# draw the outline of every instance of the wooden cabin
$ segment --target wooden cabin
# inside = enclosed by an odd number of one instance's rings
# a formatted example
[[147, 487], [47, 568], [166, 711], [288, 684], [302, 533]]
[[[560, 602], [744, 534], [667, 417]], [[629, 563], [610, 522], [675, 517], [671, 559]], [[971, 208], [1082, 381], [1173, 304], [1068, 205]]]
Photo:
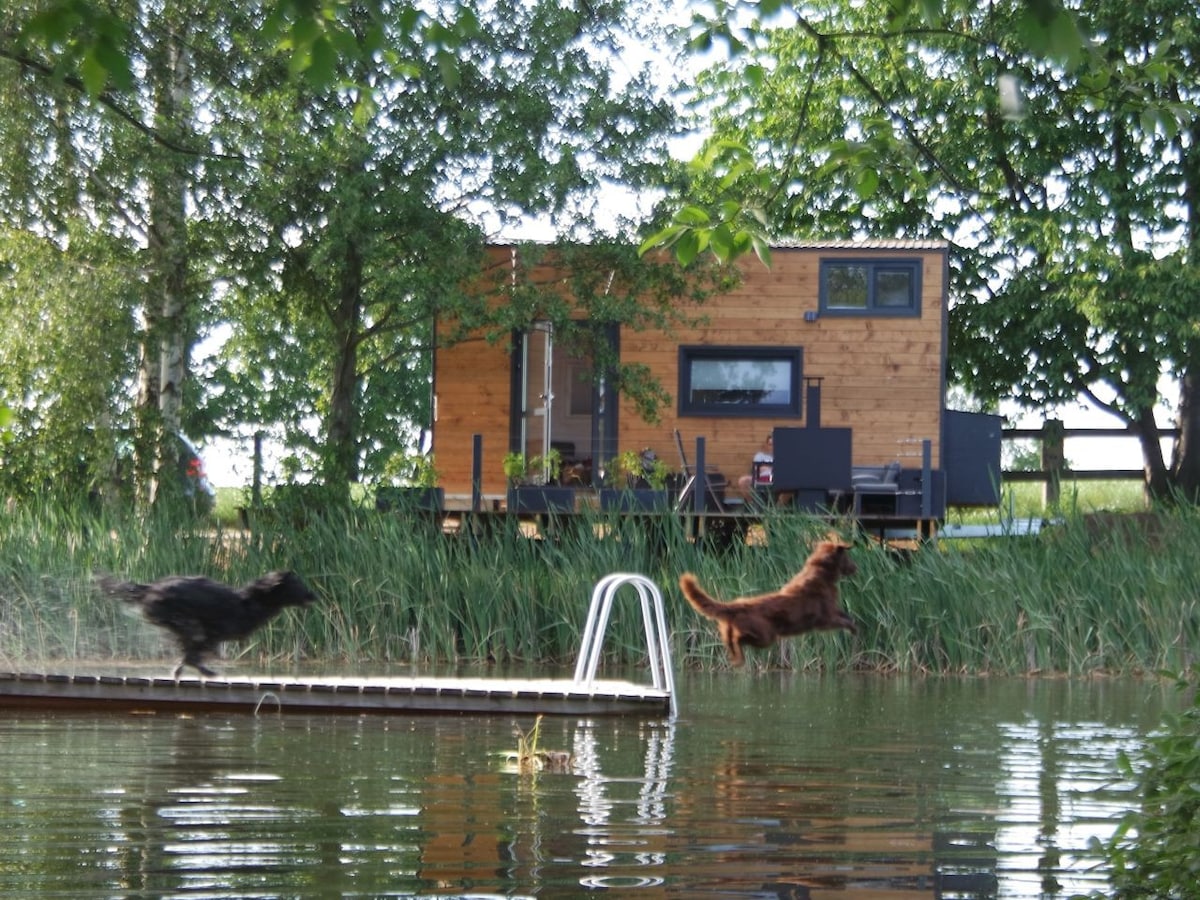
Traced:
[[686, 311], [701, 322], [669, 333], [622, 328], [614, 335], [622, 362], [644, 363], [673, 397], [659, 422], [644, 422], [626, 399], [611, 399], [591, 375], [591, 361], [559, 352], [550, 329], [542, 325], [498, 345], [472, 339], [437, 349], [434, 364], [433, 452], [449, 508], [464, 508], [472, 496], [473, 466], [477, 466], [484, 508], [502, 508], [507, 491], [501, 460], [511, 449], [538, 455], [548, 444], [579, 465], [585, 487], [619, 451], [651, 449], [674, 469], [682, 468], [676, 430], [691, 464], [701, 437], [706, 462], [726, 477], [732, 492], [769, 433], [776, 436], [776, 476], [804, 497], [848, 490], [855, 471], [891, 464], [909, 474], [906, 493], [915, 497], [921, 484], [939, 519], [947, 503], [993, 503], [999, 472], [999, 419], [945, 411], [948, 315], [946, 243], [938, 241], [797, 242], [774, 246], [770, 269], [753, 256], [741, 260], [739, 285]]

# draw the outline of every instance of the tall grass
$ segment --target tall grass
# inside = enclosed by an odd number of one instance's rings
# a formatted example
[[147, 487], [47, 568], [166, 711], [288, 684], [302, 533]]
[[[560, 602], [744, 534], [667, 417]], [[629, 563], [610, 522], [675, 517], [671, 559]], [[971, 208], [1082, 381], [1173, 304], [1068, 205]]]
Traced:
[[[248, 532], [203, 522], [98, 516], [44, 504], [19, 508], [0, 522], [0, 662], [10, 669], [33, 661], [158, 659], [175, 654], [166, 637], [93, 589], [93, 573], [110, 572], [143, 581], [174, 573], [202, 574], [231, 583], [245, 582], [275, 568], [295, 568], [323, 598], [314, 608], [290, 611], [250, 639], [226, 649], [247, 664], [414, 665], [421, 669], [489, 661], [568, 670], [574, 660], [593, 585], [608, 572], [641, 572], [663, 588], [676, 666], [714, 669], [727, 666], [713, 628], [686, 605], [675, 586], [680, 573], [691, 569], [713, 593], [726, 598], [773, 588], [792, 575], [828, 525], [783, 512], [764, 519], [765, 538], [718, 549], [709, 539], [693, 540], [675, 519], [572, 519], [533, 539], [509, 520], [451, 535], [422, 520], [364, 510], [334, 511], [308, 518], [302, 526], [264, 519]], [[934, 544], [901, 553], [868, 540], [857, 541], [858, 574], [843, 585], [843, 603], [860, 624], [859, 634], [808, 634], [750, 655], [749, 667], [812, 670], [871, 669], [904, 672], [1001, 673], [1046, 672], [1080, 674], [1187, 668], [1200, 647], [1200, 585], [1192, 549], [1200, 544], [1200, 516], [1189, 509], [1145, 517], [1129, 533], [1094, 528], [1078, 515], [1036, 536]], [[645, 650], [637, 604], [619, 597], [605, 646], [610, 664], [640, 664]]]

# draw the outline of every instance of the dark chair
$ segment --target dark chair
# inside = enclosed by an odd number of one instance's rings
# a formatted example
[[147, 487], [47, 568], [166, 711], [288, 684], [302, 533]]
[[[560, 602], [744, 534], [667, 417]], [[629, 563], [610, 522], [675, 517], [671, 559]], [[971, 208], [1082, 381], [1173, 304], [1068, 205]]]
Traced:
[[[706, 508], [710, 505], [713, 510], [719, 512], [725, 512], [724, 494], [728, 483], [724, 475], [712, 465], [706, 465], [704, 475], [706, 499]], [[697, 474], [693, 466], [689, 464], [680, 432], [676, 428], [674, 435], [681, 462], [681, 468], [685, 478], [685, 482], [674, 507], [678, 511], [686, 510], [688, 501], [692, 500]]]

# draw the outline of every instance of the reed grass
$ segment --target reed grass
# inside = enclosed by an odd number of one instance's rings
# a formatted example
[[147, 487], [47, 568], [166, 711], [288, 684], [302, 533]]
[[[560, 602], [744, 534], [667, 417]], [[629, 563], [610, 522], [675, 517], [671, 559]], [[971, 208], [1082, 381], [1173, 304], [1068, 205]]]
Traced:
[[[0, 522], [0, 660], [7, 669], [45, 660], [147, 660], [174, 657], [168, 638], [93, 588], [97, 571], [146, 581], [173, 573], [201, 574], [238, 584], [280, 567], [298, 570], [323, 599], [315, 607], [289, 611], [248, 640], [226, 648], [228, 655], [256, 665], [446, 666], [485, 663], [567, 671], [573, 665], [593, 585], [610, 572], [641, 572], [664, 589], [675, 666], [715, 670], [728, 666], [714, 629], [687, 606], [676, 588], [679, 573], [691, 569], [715, 595], [727, 598], [774, 588], [793, 574], [828, 524], [781, 512], [765, 517], [762, 538], [721, 549], [705, 538], [695, 542], [675, 519], [582, 517], [559, 523], [545, 535], [532, 539], [511, 523], [450, 535], [423, 521], [358, 508], [308, 517], [303, 527], [264, 518], [248, 532], [208, 521], [146, 520], [61, 508], [47, 501], [22, 505]], [[843, 586], [843, 603], [860, 624], [859, 635], [813, 633], [750, 654], [748, 668], [823, 671], [863, 669], [898, 672], [1095, 674], [1187, 669], [1200, 649], [1200, 580], [1192, 549], [1200, 544], [1200, 514], [1189, 508], [1138, 517], [1131, 527], [1098, 528], [1083, 515], [1072, 515], [1036, 536], [941, 542], [902, 552], [860, 537], [853, 552], [861, 571]], [[607, 665], [625, 667], [643, 664], [645, 650], [640, 609], [619, 596], [605, 645]]]

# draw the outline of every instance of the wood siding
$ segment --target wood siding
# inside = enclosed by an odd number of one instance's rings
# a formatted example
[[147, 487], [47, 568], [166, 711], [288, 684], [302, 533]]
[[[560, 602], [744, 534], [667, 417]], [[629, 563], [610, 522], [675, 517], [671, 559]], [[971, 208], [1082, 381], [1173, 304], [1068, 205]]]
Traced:
[[[686, 310], [704, 317], [704, 324], [672, 333], [621, 331], [621, 360], [648, 365], [675, 401], [657, 425], [640, 421], [630, 403], [621, 401], [619, 422], [620, 450], [651, 448], [674, 468], [679, 464], [673, 430], [680, 429], [690, 462], [698, 435], [705, 438], [708, 463], [717, 465], [732, 483], [750, 470], [750, 460], [772, 428], [804, 426], [810, 413], [805, 399], [802, 418], [679, 416], [679, 345], [802, 347], [804, 377], [821, 377], [821, 425], [853, 428], [853, 464], [866, 465], [898, 460], [906, 467], [920, 467], [922, 439], [931, 440], [933, 468], [941, 466], [942, 411], [944, 403], [946, 320], [946, 250], [942, 244], [879, 242], [868, 245], [820, 244], [774, 249], [770, 270], [753, 258], [741, 261], [742, 283], [733, 290]], [[434, 426], [434, 456], [448, 498], [470, 496], [472, 435], [483, 434], [483, 492], [498, 497], [505, 490], [501, 461], [508, 445], [511, 361], [508, 347], [473, 340], [437, 351], [435, 362], [436, 420]], [[818, 315], [814, 322], [804, 317], [819, 310], [819, 270], [821, 259], [921, 259], [919, 317]]]
[[[853, 465], [871, 465], [898, 459], [907, 467], [920, 467], [921, 439], [931, 439], [934, 468], [940, 465], [941, 417], [944, 389], [945, 291], [945, 250], [853, 249], [775, 249], [770, 271], [754, 258], [742, 261], [743, 283], [730, 293], [710, 299], [694, 311], [708, 319], [704, 327], [678, 331], [669, 341], [656, 334], [622, 333], [622, 360], [650, 365], [674, 396], [678, 390], [678, 345], [755, 346], [802, 346], [804, 376], [821, 378], [821, 425], [853, 428]], [[819, 263], [821, 259], [922, 259], [920, 317], [820, 316], [814, 322], [805, 322], [805, 313], [819, 311]], [[807, 425], [807, 403], [800, 418], [770, 418], [679, 416], [675, 410], [657, 426], [638, 421], [627, 403], [622, 405], [620, 428], [624, 447], [650, 447], [674, 465], [678, 460], [672, 432], [680, 429], [690, 461], [697, 435], [705, 438], [707, 461], [716, 464], [731, 481], [749, 472], [751, 458], [772, 428]]]

